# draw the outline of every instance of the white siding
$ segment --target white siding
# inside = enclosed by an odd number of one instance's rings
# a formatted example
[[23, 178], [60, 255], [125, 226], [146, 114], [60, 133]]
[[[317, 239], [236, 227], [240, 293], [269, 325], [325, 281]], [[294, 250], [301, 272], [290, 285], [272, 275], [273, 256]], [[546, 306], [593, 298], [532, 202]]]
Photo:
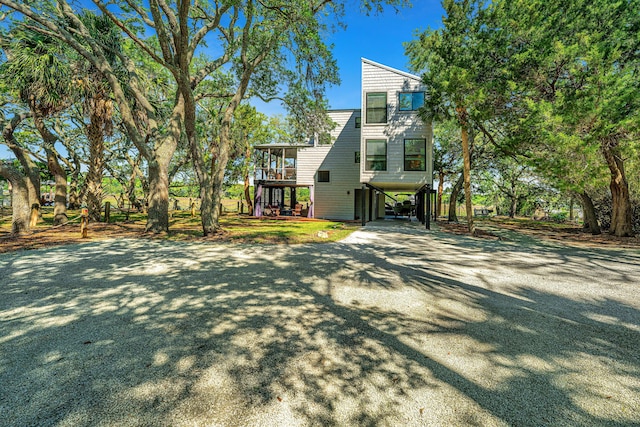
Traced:
[[[329, 111], [329, 115], [337, 125], [331, 133], [332, 144], [302, 147], [297, 150], [297, 184], [312, 187], [314, 196], [314, 213], [316, 218], [351, 220], [355, 219], [356, 209], [356, 190], [360, 191], [362, 183], [369, 183], [387, 192], [414, 192], [424, 185], [432, 183], [432, 130], [431, 123], [423, 124], [415, 112], [398, 111], [398, 96], [400, 92], [426, 91], [418, 77], [363, 59], [362, 64], [362, 109]], [[427, 153], [427, 171], [404, 171], [404, 139], [425, 138]], [[387, 171], [364, 171], [366, 139], [383, 139], [387, 141]], [[387, 98], [388, 123], [383, 124], [365, 124], [366, 94], [370, 92], [386, 92]], [[318, 170], [330, 172], [330, 182], [317, 182], [317, 174]], [[379, 214], [384, 215], [384, 197], [380, 197]], [[355, 118], [362, 116], [361, 128], [355, 128]], [[365, 197], [365, 206], [369, 206], [368, 198], [371, 192], [367, 191]], [[360, 163], [355, 162], [356, 152], [360, 152]]]
[[[330, 117], [338, 126], [331, 132], [332, 144], [300, 149], [298, 153], [298, 173], [297, 184], [314, 185], [314, 213], [316, 218], [325, 218], [347, 220], [354, 220], [355, 189], [360, 187], [359, 178], [359, 164], [355, 163], [355, 152], [360, 150], [360, 129], [355, 128], [355, 117], [360, 117], [360, 110], [338, 110], [329, 112]], [[317, 170], [330, 171], [330, 182], [317, 182]]]
[[[409, 190], [417, 189], [427, 183], [432, 183], [432, 130], [431, 123], [424, 124], [418, 117], [416, 112], [398, 111], [398, 97], [400, 92], [426, 91], [418, 77], [363, 59], [362, 64], [362, 114], [366, 119], [366, 94], [372, 92], [387, 92], [387, 124], [367, 124], [363, 118], [361, 145], [362, 158], [360, 180], [386, 189]], [[427, 171], [404, 171], [404, 139], [421, 138], [426, 140], [427, 148]], [[367, 139], [385, 139], [387, 143], [387, 171], [365, 171], [365, 148]]]

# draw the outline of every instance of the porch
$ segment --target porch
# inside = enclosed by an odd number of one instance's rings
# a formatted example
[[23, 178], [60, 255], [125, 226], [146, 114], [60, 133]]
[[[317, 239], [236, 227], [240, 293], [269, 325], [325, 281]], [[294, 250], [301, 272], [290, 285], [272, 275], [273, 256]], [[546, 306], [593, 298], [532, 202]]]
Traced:
[[[259, 217], [267, 216], [272, 217], [288, 217], [313, 218], [313, 193], [310, 186], [283, 182], [282, 180], [255, 180], [255, 187], [254, 202], [255, 200], [254, 216]], [[298, 199], [298, 191], [303, 188], [309, 189], [310, 197], [310, 201], [300, 202]]]
[[295, 184], [297, 179], [297, 157], [298, 147], [291, 145], [264, 145], [256, 147], [255, 155], [256, 157], [256, 168], [255, 177], [256, 181], [265, 181], [278, 182], [282, 184]]

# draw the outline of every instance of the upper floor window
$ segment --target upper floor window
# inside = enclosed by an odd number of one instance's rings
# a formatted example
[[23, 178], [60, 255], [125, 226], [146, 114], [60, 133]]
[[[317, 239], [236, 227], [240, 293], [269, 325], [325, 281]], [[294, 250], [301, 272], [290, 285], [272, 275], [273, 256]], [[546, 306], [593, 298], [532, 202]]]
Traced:
[[319, 170], [317, 173], [317, 181], [320, 182], [330, 182], [330, 171], [326, 170]]
[[404, 171], [426, 171], [426, 139], [404, 139]]
[[361, 117], [359, 116], [357, 117], [355, 117], [355, 128], [361, 128]]
[[399, 111], [414, 111], [418, 109], [424, 105], [425, 96], [424, 92], [400, 92], [399, 95]]
[[387, 92], [380, 92], [378, 93], [366, 93], [366, 124], [377, 123], [387, 123]]
[[372, 140], [366, 140], [366, 156], [365, 169], [371, 171], [387, 171], [387, 141], [383, 139], [381, 140]]

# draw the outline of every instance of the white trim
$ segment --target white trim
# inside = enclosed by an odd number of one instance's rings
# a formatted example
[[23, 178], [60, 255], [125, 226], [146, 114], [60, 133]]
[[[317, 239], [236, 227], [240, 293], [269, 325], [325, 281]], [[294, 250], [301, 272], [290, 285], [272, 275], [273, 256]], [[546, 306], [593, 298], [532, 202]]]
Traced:
[[406, 77], [417, 80], [419, 82], [421, 82], [421, 78], [418, 76], [387, 66], [370, 60], [363, 57], [361, 57], [361, 61], [370, 65], [372, 65], [395, 73], [403, 76]]

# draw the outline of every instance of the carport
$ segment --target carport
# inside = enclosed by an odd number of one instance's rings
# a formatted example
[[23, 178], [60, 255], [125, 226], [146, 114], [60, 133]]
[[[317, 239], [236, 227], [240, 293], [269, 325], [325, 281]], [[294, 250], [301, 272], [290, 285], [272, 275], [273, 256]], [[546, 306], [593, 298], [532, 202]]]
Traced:
[[[396, 191], [411, 194], [402, 188], [384, 188], [368, 183], [364, 183], [361, 190], [363, 195], [360, 199], [361, 203], [360, 207], [362, 214], [360, 217], [362, 226], [365, 226], [367, 221], [373, 221], [379, 217], [379, 205], [380, 207], [379, 197], [383, 195], [395, 201], [398, 200], [390, 193]], [[425, 225], [426, 229], [430, 229], [431, 224], [431, 211], [434, 204], [432, 199], [436, 192], [431, 188], [431, 184], [425, 184], [414, 190], [413, 197], [414, 195], [416, 217], [421, 223]]]

